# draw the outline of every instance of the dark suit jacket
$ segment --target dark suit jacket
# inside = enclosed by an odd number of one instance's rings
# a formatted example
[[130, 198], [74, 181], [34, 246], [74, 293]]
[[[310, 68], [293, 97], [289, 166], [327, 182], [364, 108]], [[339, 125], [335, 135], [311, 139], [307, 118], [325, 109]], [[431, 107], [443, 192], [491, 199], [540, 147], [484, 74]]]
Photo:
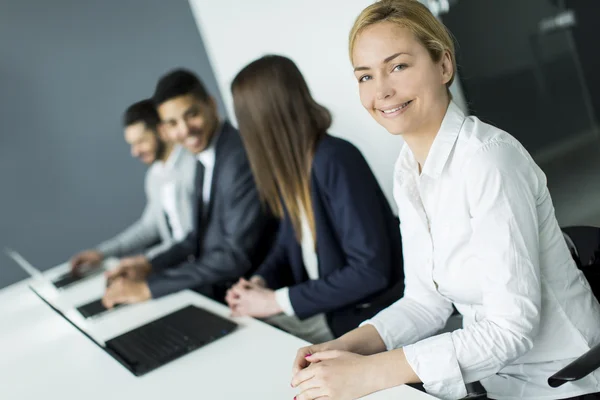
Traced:
[[209, 204], [202, 217], [198, 211], [202, 206], [202, 189], [197, 187], [194, 230], [182, 241], [150, 260], [153, 272], [148, 279], [148, 284], [153, 297], [158, 297], [185, 289], [201, 287], [201, 292], [210, 296], [215, 296], [215, 285], [239, 279], [261, 263], [270, 249], [274, 233], [278, 230], [272, 225], [273, 220], [260, 202], [246, 154], [238, 131], [229, 123], [225, 121], [217, 138], [215, 163]]
[[319, 269], [319, 280], [309, 280], [304, 266], [301, 247], [297, 240], [288, 214], [282, 221], [274, 248], [256, 273], [264, 278], [271, 289], [289, 286], [289, 296], [296, 314], [301, 320], [320, 313], [326, 313], [328, 322], [334, 334], [338, 336], [357, 327], [359, 323], [373, 315], [403, 295], [403, 269], [401, 243], [398, 221], [393, 214], [389, 205], [371, 170], [359, 150], [347, 141], [327, 135], [317, 145], [312, 166], [311, 189], [316, 229], [316, 247]]

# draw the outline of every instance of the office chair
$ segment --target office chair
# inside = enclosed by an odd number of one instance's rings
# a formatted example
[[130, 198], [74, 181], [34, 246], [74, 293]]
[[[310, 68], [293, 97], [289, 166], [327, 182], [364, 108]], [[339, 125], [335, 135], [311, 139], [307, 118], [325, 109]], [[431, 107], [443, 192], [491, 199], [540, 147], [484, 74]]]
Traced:
[[[600, 228], [585, 226], [570, 227], [563, 228], [563, 232], [570, 238], [575, 249], [570, 249], [579, 267], [583, 272], [590, 285], [595, 296], [600, 300]], [[548, 380], [548, 384], [552, 387], [559, 387], [565, 383], [581, 379], [594, 371], [600, 367], [600, 344], [598, 344], [573, 362], [553, 375]]]
[[[569, 249], [578, 267], [582, 270], [592, 289], [596, 298], [600, 299], [600, 228], [588, 226], [573, 226], [562, 229]], [[550, 377], [547, 383], [552, 387], [557, 387], [567, 382], [578, 380], [586, 376], [600, 367], [600, 344], [599, 344], [570, 364]], [[468, 394], [464, 399], [471, 399], [486, 398], [486, 392], [482, 385], [478, 382], [474, 382], [466, 385]]]

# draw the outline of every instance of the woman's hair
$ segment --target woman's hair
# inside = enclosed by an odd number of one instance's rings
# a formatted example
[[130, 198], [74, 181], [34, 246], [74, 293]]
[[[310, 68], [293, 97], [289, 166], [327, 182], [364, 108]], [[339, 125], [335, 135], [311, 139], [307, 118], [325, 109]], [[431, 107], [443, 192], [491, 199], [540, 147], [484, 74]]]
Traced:
[[390, 22], [408, 29], [413, 33], [418, 41], [426, 48], [434, 62], [439, 62], [446, 51], [450, 54], [453, 65], [453, 75], [446, 85], [448, 89], [453, 82], [456, 71], [456, 66], [454, 42], [451, 34], [447, 28], [431, 13], [427, 7], [416, 0], [379, 0], [363, 10], [356, 20], [350, 32], [349, 39], [349, 49], [350, 57], [352, 61], [352, 53], [358, 36], [367, 27], [380, 22]]
[[305, 211], [313, 236], [316, 241], [316, 234], [310, 190], [310, 177], [313, 158], [316, 145], [329, 128], [332, 121], [331, 113], [313, 99], [306, 82], [294, 62], [286, 57], [275, 55], [268, 55], [254, 61], [242, 69], [233, 80], [231, 87], [233, 98], [235, 114], [238, 121], [240, 133], [247, 152], [261, 200], [267, 203], [279, 219], [284, 217], [284, 205], [288, 212], [298, 240], [301, 241], [301, 209]]

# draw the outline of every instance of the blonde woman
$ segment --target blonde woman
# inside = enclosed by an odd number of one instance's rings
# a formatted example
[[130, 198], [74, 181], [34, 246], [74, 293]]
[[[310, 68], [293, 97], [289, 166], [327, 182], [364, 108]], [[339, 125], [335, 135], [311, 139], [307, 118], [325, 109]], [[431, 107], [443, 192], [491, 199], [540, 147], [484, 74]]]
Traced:
[[[297, 399], [352, 399], [399, 384], [423, 382], [426, 391], [443, 399], [457, 399], [466, 395], [465, 384], [480, 380], [492, 399], [533, 399], [598, 398], [600, 371], [555, 389], [548, 386], [547, 378], [600, 342], [600, 305], [571, 257], [556, 219], [545, 176], [520, 143], [512, 136], [473, 117], [466, 117], [452, 101], [448, 88], [454, 79], [456, 68], [452, 38], [444, 26], [419, 2], [409, 0], [381, 0], [363, 10], [350, 33], [350, 54], [363, 106], [380, 125], [406, 141], [395, 166], [394, 193], [400, 214], [406, 280], [405, 296], [354, 330], [333, 341], [300, 349], [294, 364], [292, 385], [299, 389]], [[464, 329], [437, 335], [451, 313], [453, 304], [464, 317]]]

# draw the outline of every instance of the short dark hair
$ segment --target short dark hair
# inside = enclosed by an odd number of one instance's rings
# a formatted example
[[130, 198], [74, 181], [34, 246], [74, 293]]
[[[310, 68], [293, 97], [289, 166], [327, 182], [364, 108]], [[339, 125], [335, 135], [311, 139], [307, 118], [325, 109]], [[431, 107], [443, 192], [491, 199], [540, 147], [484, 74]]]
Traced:
[[135, 103], [128, 107], [123, 116], [123, 125], [126, 127], [142, 122], [145, 124], [146, 128], [155, 131], [160, 123], [160, 119], [153, 102], [149, 98]]
[[156, 86], [154, 94], [152, 98], [155, 106], [157, 107], [161, 104], [176, 97], [192, 94], [198, 99], [202, 101], [209, 101], [209, 94], [201, 81], [193, 72], [183, 69], [176, 69], [161, 77]]

